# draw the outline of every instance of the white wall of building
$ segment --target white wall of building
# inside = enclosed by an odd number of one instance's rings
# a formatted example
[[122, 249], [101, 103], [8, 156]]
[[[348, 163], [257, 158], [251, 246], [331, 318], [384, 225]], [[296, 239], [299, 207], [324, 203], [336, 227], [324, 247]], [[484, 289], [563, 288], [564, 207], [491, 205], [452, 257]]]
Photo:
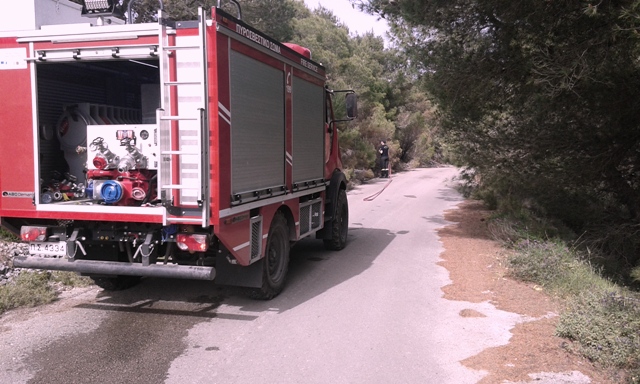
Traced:
[[[29, 30], [39, 29], [44, 25], [49, 25], [86, 23], [96, 24], [96, 19], [83, 17], [81, 15], [81, 11], [82, 7], [78, 4], [65, 0], [0, 0], [0, 31]], [[118, 24], [122, 24], [121, 20], [113, 20]]]

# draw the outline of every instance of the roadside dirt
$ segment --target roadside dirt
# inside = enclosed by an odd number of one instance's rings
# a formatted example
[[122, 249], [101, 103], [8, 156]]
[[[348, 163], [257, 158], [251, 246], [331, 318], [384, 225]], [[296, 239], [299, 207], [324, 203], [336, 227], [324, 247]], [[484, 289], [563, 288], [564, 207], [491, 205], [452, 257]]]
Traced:
[[[459, 208], [445, 212], [445, 220], [456, 223], [437, 231], [445, 248], [440, 264], [449, 271], [452, 284], [443, 287], [444, 299], [476, 303], [488, 301], [501, 310], [519, 314], [531, 320], [519, 324], [510, 331], [513, 335], [507, 345], [488, 349], [461, 362], [469, 368], [489, 372], [479, 383], [614, 383], [607, 378], [606, 373], [600, 371], [584, 358], [569, 353], [562, 348], [564, 340], [553, 335], [561, 305], [534, 285], [519, 282], [507, 277], [507, 269], [504, 264], [505, 252], [496, 241], [491, 240], [487, 227], [487, 220], [491, 212], [486, 210], [481, 202], [470, 200], [461, 204]], [[468, 317], [485, 315], [473, 310], [462, 310], [460, 316]]]

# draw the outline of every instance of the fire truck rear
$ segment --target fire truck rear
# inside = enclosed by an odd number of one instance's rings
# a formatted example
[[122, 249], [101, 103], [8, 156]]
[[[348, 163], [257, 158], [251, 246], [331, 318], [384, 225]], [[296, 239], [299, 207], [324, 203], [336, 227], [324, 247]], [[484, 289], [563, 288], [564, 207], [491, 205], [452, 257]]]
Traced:
[[[325, 84], [325, 70], [304, 47], [278, 42], [242, 22], [240, 3], [231, 1], [237, 10], [233, 15], [218, 8], [199, 10], [198, 21], [172, 22], [159, 10], [157, 23], [127, 24], [109, 21], [117, 7], [112, 1], [87, 1], [78, 12], [88, 17], [75, 24], [44, 26], [30, 30], [0, 32], [0, 88], [6, 99], [0, 111], [0, 223], [29, 243], [30, 256], [14, 258], [14, 267], [78, 272], [92, 277], [99, 286], [111, 290], [128, 288], [144, 276], [171, 278], [211, 280], [219, 284], [251, 287], [255, 297], [270, 299], [283, 289], [288, 268], [290, 246], [296, 241], [311, 235], [323, 240], [326, 248], [340, 250], [346, 246], [348, 224], [347, 181], [342, 170], [336, 123], [356, 118], [356, 100], [353, 91], [331, 91]], [[341, 120], [334, 119], [332, 99], [337, 95], [345, 96], [347, 116]]]

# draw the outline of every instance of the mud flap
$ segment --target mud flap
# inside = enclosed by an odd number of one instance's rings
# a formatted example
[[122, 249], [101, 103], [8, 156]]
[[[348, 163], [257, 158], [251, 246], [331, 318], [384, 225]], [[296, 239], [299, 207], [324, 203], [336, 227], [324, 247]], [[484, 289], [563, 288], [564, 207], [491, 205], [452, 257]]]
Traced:
[[340, 171], [335, 171], [332, 176], [329, 187], [326, 192], [324, 226], [322, 229], [316, 232], [316, 239], [329, 239], [332, 237], [333, 219], [335, 216], [335, 211], [337, 204], [337, 197], [342, 184], [346, 187], [347, 183], [346, 176]]
[[263, 266], [264, 264], [261, 259], [248, 266], [243, 266], [236, 264], [231, 264], [228, 260], [225, 254], [221, 254], [219, 253], [216, 258], [216, 277], [214, 282], [217, 284], [224, 285], [244, 287], [255, 288], [261, 288], [263, 283], [262, 279], [263, 275]]

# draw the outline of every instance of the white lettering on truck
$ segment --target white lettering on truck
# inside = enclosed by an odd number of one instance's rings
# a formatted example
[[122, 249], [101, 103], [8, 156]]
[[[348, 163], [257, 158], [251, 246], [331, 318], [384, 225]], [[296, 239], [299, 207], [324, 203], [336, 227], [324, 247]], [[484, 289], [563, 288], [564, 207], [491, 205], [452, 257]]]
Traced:
[[0, 49], [0, 70], [8, 70], [23, 69], [27, 69], [27, 48], [6, 48], [4, 49]]
[[32, 192], [23, 192], [7, 191], [3, 191], [2, 193], [2, 197], [21, 198], [34, 198], [35, 194]]
[[301, 59], [301, 65], [315, 72], [318, 72], [318, 66], [311, 63], [303, 59]]
[[279, 54], [281, 53], [281, 49], [279, 45], [267, 39], [253, 31], [245, 27], [240, 25], [236, 25], [236, 32], [241, 35], [256, 43], [261, 45], [270, 50]]

